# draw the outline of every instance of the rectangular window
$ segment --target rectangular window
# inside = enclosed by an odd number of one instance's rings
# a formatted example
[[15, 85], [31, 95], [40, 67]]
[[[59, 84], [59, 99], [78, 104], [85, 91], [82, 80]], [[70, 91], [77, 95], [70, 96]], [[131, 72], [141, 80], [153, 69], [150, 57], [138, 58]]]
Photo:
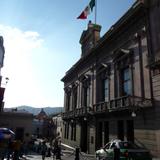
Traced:
[[76, 141], [76, 123], [74, 123], [74, 135], [73, 140]]
[[109, 100], [109, 80], [108, 79], [104, 79], [103, 82], [103, 101], [108, 102]]
[[64, 138], [67, 138], [67, 125], [65, 123], [64, 127], [65, 129]]
[[77, 88], [75, 88], [74, 91], [73, 102], [73, 106], [75, 110], [77, 107]]
[[67, 127], [66, 132], [67, 130], [66, 135], [67, 140], [69, 137], [69, 123], [67, 123]]
[[67, 93], [66, 108], [66, 111], [69, 111], [70, 107], [70, 103], [71, 99], [70, 93]]
[[122, 70], [122, 94], [123, 96], [127, 95], [131, 95], [131, 78], [130, 69], [128, 68], [126, 68]]
[[87, 87], [87, 106], [90, 106], [90, 87]]
[[86, 107], [90, 106], [90, 87], [88, 86], [84, 88], [84, 106]]
[[71, 125], [71, 140], [73, 140], [73, 137], [74, 133], [73, 135], [74, 130], [74, 126], [72, 122]]

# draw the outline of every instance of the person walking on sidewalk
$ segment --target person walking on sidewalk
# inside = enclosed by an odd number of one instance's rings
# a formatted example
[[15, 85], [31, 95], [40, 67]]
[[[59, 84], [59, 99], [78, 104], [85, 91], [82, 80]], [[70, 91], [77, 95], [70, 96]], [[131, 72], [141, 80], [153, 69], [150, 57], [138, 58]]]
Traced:
[[47, 150], [47, 146], [45, 141], [43, 141], [41, 148], [42, 160], [45, 160]]
[[[54, 148], [54, 155], [52, 156], [56, 155], [56, 159], [62, 160], [61, 159], [61, 140], [60, 133], [58, 133], [56, 138], [55, 139], [53, 146]], [[53, 158], [54, 158], [54, 157], [53, 156]]]

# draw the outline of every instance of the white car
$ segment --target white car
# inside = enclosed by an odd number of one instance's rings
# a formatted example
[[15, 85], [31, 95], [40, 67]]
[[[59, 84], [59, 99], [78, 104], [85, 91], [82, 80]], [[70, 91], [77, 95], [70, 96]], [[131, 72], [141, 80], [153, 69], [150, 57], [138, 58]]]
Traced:
[[115, 155], [115, 151], [118, 151], [119, 156], [118, 154], [120, 160], [126, 160], [130, 159], [137, 160], [152, 160], [152, 158], [148, 150], [140, 147], [135, 144], [131, 142], [126, 141], [122, 141], [118, 139], [115, 140], [113, 140], [108, 143], [102, 148], [96, 151], [96, 159], [99, 160], [113, 160]]

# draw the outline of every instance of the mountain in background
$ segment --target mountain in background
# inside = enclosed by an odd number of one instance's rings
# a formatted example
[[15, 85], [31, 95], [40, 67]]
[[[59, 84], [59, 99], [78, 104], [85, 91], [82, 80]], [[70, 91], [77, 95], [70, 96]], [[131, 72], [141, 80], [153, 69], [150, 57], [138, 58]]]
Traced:
[[[58, 113], [63, 112], [63, 107], [46, 107], [38, 108], [33, 107], [29, 106], [18, 106], [20, 107], [16, 107], [18, 111], [26, 111], [35, 115], [37, 115], [41, 110], [43, 108], [43, 109], [46, 113], [48, 115], [54, 114]], [[10, 109], [5, 109], [6, 111]]]

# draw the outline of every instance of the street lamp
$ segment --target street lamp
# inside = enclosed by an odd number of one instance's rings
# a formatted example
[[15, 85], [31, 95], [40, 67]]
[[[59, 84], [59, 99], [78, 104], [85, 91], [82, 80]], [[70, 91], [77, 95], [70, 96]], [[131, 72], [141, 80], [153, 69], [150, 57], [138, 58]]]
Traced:
[[84, 117], [84, 121], [87, 121], [87, 119], [88, 118]]
[[136, 114], [133, 110], [131, 114], [131, 115], [133, 118], [136, 117]]

